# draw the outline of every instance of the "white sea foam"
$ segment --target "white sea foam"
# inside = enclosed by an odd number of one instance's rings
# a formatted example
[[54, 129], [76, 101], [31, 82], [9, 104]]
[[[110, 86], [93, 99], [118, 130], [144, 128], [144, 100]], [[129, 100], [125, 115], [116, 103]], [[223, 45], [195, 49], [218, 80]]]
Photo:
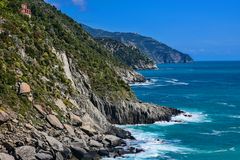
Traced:
[[163, 121], [160, 121], [153, 123], [160, 126], [169, 126], [181, 123], [179, 122], [171, 122]]
[[229, 107], [235, 108], [236, 106], [237, 105], [231, 104], [226, 103], [228, 102], [218, 102], [217, 104]]
[[136, 155], [125, 155], [128, 157], [136, 157], [137, 159], [152, 158], [156, 158], [165, 156], [166, 153], [172, 152], [177, 153], [186, 154], [190, 152], [192, 152], [195, 150], [176, 144], [180, 142], [180, 140], [174, 140], [170, 142], [167, 142], [166, 140], [159, 138], [159, 134], [155, 134], [150, 132], [144, 132], [140, 130], [136, 129], [128, 128], [124, 128], [131, 132], [134, 137], [136, 138], [135, 147], [141, 148], [145, 151], [141, 153], [139, 153]]
[[238, 119], [240, 119], [240, 115], [231, 115], [227, 117]]
[[133, 86], [148, 86], [153, 85], [159, 80], [155, 79], [149, 79], [151, 80], [146, 80], [146, 82], [138, 82], [130, 84], [128, 85]]
[[230, 148], [222, 149], [210, 151], [206, 151], [202, 150], [204, 151], [199, 150], [198, 153], [208, 153], [209, 154], [214, 153], [218, 153], [232, 151], [232, 152], [236, 151], [235, 148], [236, 147], [232, 147]]
[[224, 131], [212, 130], [212, 132], [206, 133], [199, 133], [205, 135], [217, 136], [221, 136], [225, 134], [232, 133], [238, 133], [239, 135], [240, 131], [236, 131], [232, 130]]
[[129, 85], [132, 86], [147, 86], [155, 84], [154, 83], [148, 80], [149, 81], [143, 82], [137, 82]]
[[205, 114], [204, 114], [200, 112], [196, 112], [194, 113], [184, 113], [177, 116], [172, 117], [171, 121], [170, 122], [164, 121], [155, 122], [155, 124], [162, 126], [168, 126], [178, 124], [183, 124], [192, 122], [193, 123], [198, 123], [211, 122], [211, 120], [206, 117], [209, 115]]
[[167, 80], [164, 82], [169, 83], [170, 83], [174, 85], [189, 85], [189, 83], [183, 82], [181, 82], [177, 79], [170, 79], [172, 80]]
[[[194, 113], [184, 113], [174, 117], [172, 117], [172, 120], [175, 121], [190, 122], [198, 123], [207, 122], [212, 122], [210, 121], [212, 120], [208, 119], [208, 115], [206, 114], [201, 113], [203, 112], [196, 112]], [[186, 115], [190, 115], [191, 116], [186, 116]]]

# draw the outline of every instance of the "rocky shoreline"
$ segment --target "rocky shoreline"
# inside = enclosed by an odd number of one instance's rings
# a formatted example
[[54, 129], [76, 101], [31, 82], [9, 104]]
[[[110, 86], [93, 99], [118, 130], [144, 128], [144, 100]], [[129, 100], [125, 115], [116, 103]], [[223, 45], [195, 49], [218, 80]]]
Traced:
[[[32, 101], [30, 120], [18, 113], [14, 112], [7, 106], [0, 102], [0, 160], [60, 160], [95, 159], [101, 159], [101, 157], [118, 157], [126, 154], [143, 152], [142, 148], [136, 148], [127, 145], [126, 140], [134, 139], [131, 133], [120, 128], [115, 127], [113, 124], [142, 124], [153, 123], [157, 121], [171, 121], [171, 117], [183, 113], [182, 111], [176, 109], [159, 106], [151, 104], [143, 103], [136, 99], [117, 101], [113, 102], [103, 98], [98, 97], [91, 89], [90, 83], [87, 75], [76, 69], [74, 64], [70, 61], [62, 61], [66, 66], [65, 73], [72, 82], [75, 89], [80, 93], [76, 96], [68, 97], [67, 102], [62, 99], [55, 99], [53, 103], [58, 107], [58, 112], [34, 101], [30, 94], [20, 95], [21, 96], [27, 96], [27, 100]], [[121, 70], [117, 73], [128, 83], [145, 82], [145, 78], [141, 75], [134, 71], [125, 70]], [[29, 92], [30, 86], [24, 84], [25, 88]], [[24, 92], [24, 88], [20, 88], [22, 92]]]
[[[135, 148], [127, 145], [125, 139], [134, 139], [130, 133], [114, 126], [114, 124], [140, 124], [153, 123], [157, 121], [170, 121], [171, 117], [183, 113], [179, 110], [140, 102], [137, 98], [127, 99], [112, 101], [105, 98], [101, 98], [92, 91], [88, 76], [79, 70], [71, 59], [67, 57], [64, 52], [58, 52], [53, 49], [53, 53], [57, 55], [64, 66], [64, 72], [66, 76], [70, 81], [77, 94], [52, 100], [56, 108], [49, 107], [35, 100], [31, 93], [31, 87], [26, 83], [20, 83], [15, 85], [20, 88], [17, 90], [18, 96], [30, 101], [32, 105], [27, 111], [32, 114], [25, 116], [15, 111], [12, 111], [10, 107], [0, 102], [0, 160], [55, 160], [99, 159], [102, 157], [118, 157], [125, 154], [142, 152], [142, 148]], [[145, 78], [133, 70], [121, 69], [115, 69], [119, 76], [127, 83], [146, 82]]]
[[[116, 127], [111, 124], [140, 124], [153, 123], [157, 121], [170, 121], [171, 117], [183, 113], [181, 110], [158, 106], [151, 104], [143, 103], [137, 100], [124, 100], [117, 103], [112, 103], [106, 99], [102, 99], [97, 96], [89, 89], [87, 76], [81, 75], [82, 76], [77, 78], [85, 85], [76, 85], [77, 89], [82, 91], [81, 97], [77, 97], [69, 100], [74, 107], [75, 108], [70, 109], [65, 105], [61, 99], [55, 100], [55, 103], [67, 118], [69, 119], [63, 123], [60, 119], [59, 115], [52, 110], [47, 110], [44, 105], [33, 103], [32, 109], [34, 118], [40, 122], [34, 122], [18, 115], [18, 114], [10, 110], [0, 110], [0, 160], [43, 160], [92, 159], [99, 159], [102, 157], [118, 157], [125, 154], [136, 153], [134, 154], [144, 151], [140, 148], [135, 148], [131, 146], [128, 146], [125, 140], [135, 140], [131, 133], [122, 129]], [[7, 108], [4, 104], [0, 104], [2, 108]], [[75, 82], [76, 82], [76, 79], [71, 79]]]
[[[99, 159], [102, 157], [118, 157], [126, 154], [143, 152], [143, 150], [139, 148], [134, 148], [126, 145], [125, 139], [134, 139], [129, 132], [128, 132], [109, 124], [108, 129], [104, 132], [98, 131], [89, 126], [83, 125], [83, 123], [77, 115], [70, 115], [72, 124], [62, 124], [54, 114], [48, 115], [40, 105], [35, 105], [35, 109], [39, 112], [36, 118], [46, 118], [47, 122], [41, 126], [34, 126], [34, 122], [28, 121], [23, 121], [18, 118], [14, 117], [14, 113], [2, 111], [0, 113], [1, 132], [0, 137], [0, 159], [3, 160], [50, 160], [57, 159], [55, 160], [76, 159]], [[175, 109], [160, 108], [159, 113], [155, 113], [159, 109], [152, 106], [148, 107], [149, 104], [144, 104], [138, 103], [139, 107], [145, 107], [145, 109], [139, 111], [135, 110], [129, 110], [127, 114], [133, 114], [132, 119], [125, 117], [117, 117], [109, 119], [110, 122], [114, 122], [120, 124], [152, 123], [155, 121], [170, 121], [171, 115], [176, 115], [182, 112]], [[119, 114], [120, 110], [116, 111], [115, 115]], [[167, 109], [164, 115], [162, 111]], [[110, 109], [109, 112], [105, 112], [105, 114], [110, 114]], [[129, 105], [134, 105], [130, 103]], [[162, 114], [158, 115], [161, 112]]]

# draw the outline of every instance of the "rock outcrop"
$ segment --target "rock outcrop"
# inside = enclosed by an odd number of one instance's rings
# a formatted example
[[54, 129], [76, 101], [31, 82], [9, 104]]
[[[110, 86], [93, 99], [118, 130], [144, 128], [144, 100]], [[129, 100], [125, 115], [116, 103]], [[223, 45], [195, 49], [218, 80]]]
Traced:
[[140, 124], [153, 123], [157, 121], [170, 121], [172, 116], [175, 116], [184, 112], [181, 111], [176, 109], [164, 107], [146, 103], [144, 103], [137, 101], [122, 101], [118, 103], [114, 104], [98, 98], [94, 95], [92, 95], [91, 99], [92, 101], [95, 105], [107, 118], [111, 123], [116, 124]]

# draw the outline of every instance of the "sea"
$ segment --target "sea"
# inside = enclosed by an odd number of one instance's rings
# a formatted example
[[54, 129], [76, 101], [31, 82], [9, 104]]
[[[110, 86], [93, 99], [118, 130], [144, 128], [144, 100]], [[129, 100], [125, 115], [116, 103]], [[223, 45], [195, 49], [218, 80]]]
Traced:
[[153, 124], [143, 125], [127, 125], [121, 127], [131, 132], [136, 139], [135, 141], [129, 141], [128, 143], [133, 146], [144, 149], [142, 153], [126, 155], [118, 159], [135, 160], [240, 160], [240, 61], [233, 61], [231, 62], [197, 62], [186, 64], [163, 64], [158, 66], [159, 70], [151, 70], [139, 71], [149, 80], [145, 83], [134, 84], [131, 86], [137, 97], [142, 101], [180, 109], [191, 114], [193, 117], [185, 117], [181, 115], [171, 118], [182, 122], [157, 122]]

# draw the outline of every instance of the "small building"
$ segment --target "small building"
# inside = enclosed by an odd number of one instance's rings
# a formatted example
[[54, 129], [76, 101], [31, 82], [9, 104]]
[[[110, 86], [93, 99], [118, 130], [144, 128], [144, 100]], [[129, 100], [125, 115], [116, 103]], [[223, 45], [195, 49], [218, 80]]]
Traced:
[[32, 10], [28, 9], [28, 4], [27, 3], [23, 3], [21, 6], [21, 11], [20, 9], [21, 14], [28, 16], [30, 19], [31, 17], [31, 11]]

